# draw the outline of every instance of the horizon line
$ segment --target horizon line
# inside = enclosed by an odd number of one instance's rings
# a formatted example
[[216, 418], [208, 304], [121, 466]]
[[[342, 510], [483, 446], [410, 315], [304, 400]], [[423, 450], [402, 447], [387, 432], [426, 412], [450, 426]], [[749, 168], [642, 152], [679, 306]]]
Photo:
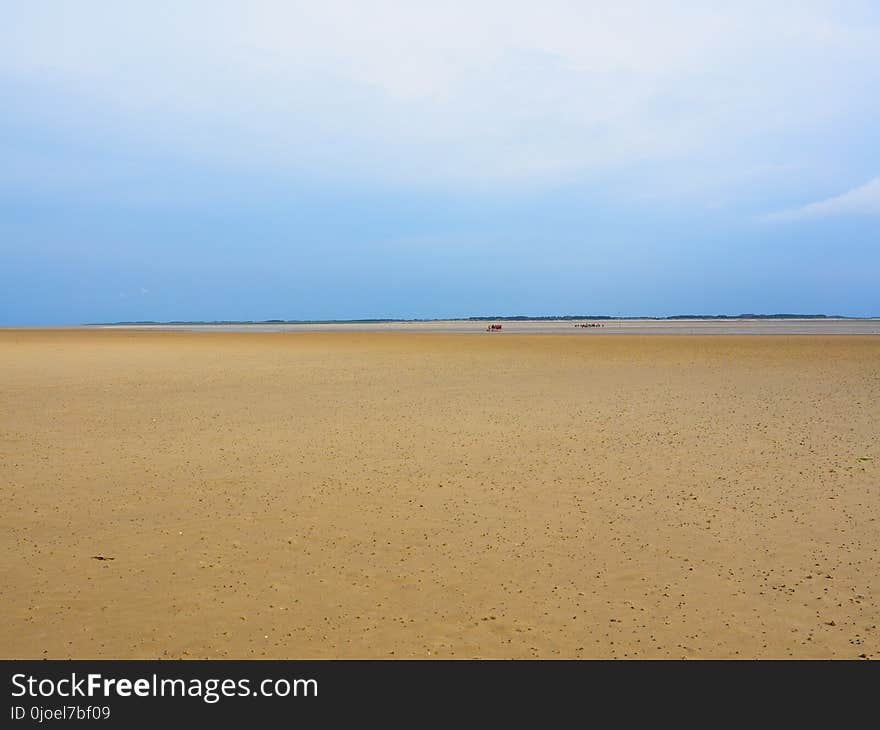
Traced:
[[621, 315], [475, 315], [464, 317], [379, 317], [357, 318], [307, 319], [285, 319], [275, 318], [256, 320], [252, 319], [178, 320], [129, 320], [98, 322], [88, 322], [73, 326], [95, 327], [102, 326], [141, 325], [238, 325], [285, 324], [345, 324], [441, 322], [498, 321], [556, 321], [589, 320], [615, 321], [638, 320], [664, 321], [673, 320], [741, 320], [757, 319], [762, 320], [785, 319], [821, 319], [862, 320], [880, 319], [880, 315], [856, 316], [844, 315], [781, 313], [768, 314], [750, 313], [743, 313], [738, 315], [720, 314], [681, 314], [661, 316]]

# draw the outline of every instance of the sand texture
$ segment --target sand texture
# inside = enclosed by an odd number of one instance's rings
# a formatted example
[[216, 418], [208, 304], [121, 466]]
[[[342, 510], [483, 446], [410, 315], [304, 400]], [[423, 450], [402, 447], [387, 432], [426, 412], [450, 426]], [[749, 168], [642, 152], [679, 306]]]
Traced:
[[0, 330], [0, 657], [5, 658], [469, 658], [879, 657], [880, 653], [880, 336], [612, 336], [342, 332], [214, 333], [75, 330]]

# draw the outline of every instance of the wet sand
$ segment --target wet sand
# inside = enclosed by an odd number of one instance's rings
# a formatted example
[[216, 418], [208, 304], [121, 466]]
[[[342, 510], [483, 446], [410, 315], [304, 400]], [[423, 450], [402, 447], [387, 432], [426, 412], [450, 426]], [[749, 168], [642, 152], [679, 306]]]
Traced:
[[880, 656], [880, 336], [791, 336], [475, 335], [398, 332], [186, 332], [75, 330], [0, 330], [0, 658], [350, 658], [875, 657]]

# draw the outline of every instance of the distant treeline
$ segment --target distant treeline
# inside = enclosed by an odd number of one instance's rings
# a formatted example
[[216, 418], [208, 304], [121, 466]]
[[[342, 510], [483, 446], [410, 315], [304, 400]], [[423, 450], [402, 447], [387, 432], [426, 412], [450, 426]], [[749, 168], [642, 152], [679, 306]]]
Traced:
[[825, 318], [844, 319], [852, 319], [841, 315], [781, 313], [777, 314], [755, 314], [749, 313], [736, 315], [698, 315], [686, 314], [663, 317], [637, 316], [581, 315], [530, 316], [521, 315], [511, 316], [473, 316], [465, 318], [420, 318], [406, 319], [384, 318], [314, 320], [286, 319], [251, 320], [173, 321], [154, 321], [150, 320], [101, 323], [88, 323], [87, 326], [130, 325], [233, 325], [310, 324], [369, 324], [411, 322], [468, 321], [555, 321], [588, 320], [727, 320], [754, 319], [764, 320], [773, 319], [821, 319]]
[[185, 320], [157, 321], [151, 320], [86, 323], [86, 326], [152, 325], [251, 325], [274, 324], [337, 324], [370, 323], [416, 322], [425, 321], [442, 321], [440, 320], [405, 319], [385, 318], [387, 319], [356, 319], [334, 320], [286, 320], [280, 319], [258, 320]]
[[677, 319], [820, 319], [824, 318], [845, 319], [850, 318], [837, 315], [813, 314], [792, 314], [788, 313], [768, 314], [750, 314], [730, 315], [675, 315], [660, 319], [676, 320]]
[[468, 317], [466, 321], [487, 321], [491, 320], [510, 321], [557, 321], [580, 320], [652, 320], [656, 321], [671, 320], [705, 319], [726, 320], [749, 319], [794, 319], [847, 318], [835, 315], [815, 314], [784, 314], [751, 314], [729, 315], [675, 315], [664, 317], [638, 316], [581, 315], [543, 316], [499, 316], [495, 317], [481, 316]]

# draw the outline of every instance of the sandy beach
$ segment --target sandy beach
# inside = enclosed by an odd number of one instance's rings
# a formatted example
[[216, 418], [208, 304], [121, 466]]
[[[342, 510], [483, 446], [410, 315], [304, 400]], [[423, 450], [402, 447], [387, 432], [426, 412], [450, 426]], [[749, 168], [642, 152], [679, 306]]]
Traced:
[[878, 658], [880, 651], [880, 340], [876, 335], [645, 336], [624, 334], [483, 334], [335, 331], [254, 333], [67, 329], [0, 330], [0, 658]]

